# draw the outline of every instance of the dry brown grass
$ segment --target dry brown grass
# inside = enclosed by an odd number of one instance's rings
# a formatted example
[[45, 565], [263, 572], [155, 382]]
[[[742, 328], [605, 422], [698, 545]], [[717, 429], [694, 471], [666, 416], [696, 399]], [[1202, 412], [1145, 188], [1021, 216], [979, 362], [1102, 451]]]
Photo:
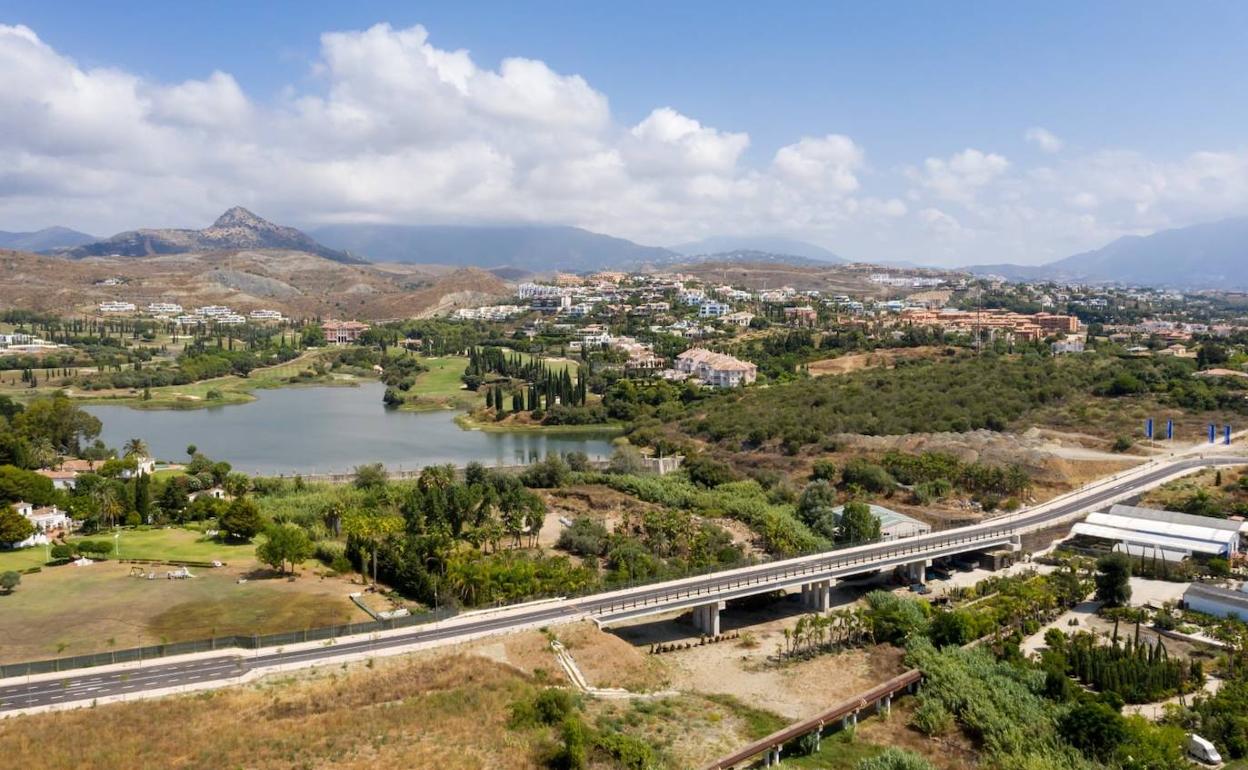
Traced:
[[532, 692], [533, 685], [519, 673], [481, 658], [458, 655], [384, 664], [375, 669], [332, 674], [305, 681], [274, 682], [260, 687], [226, 689], [201, 695], [121, 704], [74, 711], [14, 718], [0, 722], [0, 754], [6, 767], [57, 770], [75, 768], [139, 770], [173, 768], [332, 768], [475, 770], [479, 768], [534, 768], [530, 735], [506, 729], [510, 703]]

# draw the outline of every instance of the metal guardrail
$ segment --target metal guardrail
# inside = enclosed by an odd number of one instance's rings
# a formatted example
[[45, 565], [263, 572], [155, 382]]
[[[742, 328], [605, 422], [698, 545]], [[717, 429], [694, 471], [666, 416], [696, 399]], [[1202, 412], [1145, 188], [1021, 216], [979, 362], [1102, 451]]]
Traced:
[[347, 636], [392, 630], [439, 621], [458, 614], [452, 609], [443, 608], [437, 611], [403, 617], [322, 627], [263, 635], [235, 635], [116, 650], [77, 656], [0, 665], [0, 678], [16, 677], [122, 663], [139, 662], [177, 655], [232, 649], [256, 650], [314, 641], [325, 641]]

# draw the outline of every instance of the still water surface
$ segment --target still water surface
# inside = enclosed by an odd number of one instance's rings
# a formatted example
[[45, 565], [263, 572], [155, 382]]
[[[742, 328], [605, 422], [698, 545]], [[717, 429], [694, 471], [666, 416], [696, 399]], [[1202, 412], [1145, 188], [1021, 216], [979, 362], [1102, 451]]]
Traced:
[[552, 452], [583, 451], [593, 459], [605, 459], [611, 452], [609, 434], [522, 432], [496, 433], [462, 429], [454, 423], [455, 412], [447, 411], [416, 413], [386, 410], [382, 403], [383, 385], [369, 382], [358, 387], [293, 388], [255, 391], [258, 400], [249, 404], [190, 410], [138, 410], [118, 405], [98, 405], [85, 407], [103, 422], [102, 440], [111, 447], [121, 447], [131, 436], [145, 439], [157, 459], [185, 460], [188, 443], [213, 458], [228, 460], [238, 471], [264, 475], [346, 472], [363, 463], [382, 462], [391, 470], [419, 468], [429, 464], [479, 462], [489, 465], [526, 463]]

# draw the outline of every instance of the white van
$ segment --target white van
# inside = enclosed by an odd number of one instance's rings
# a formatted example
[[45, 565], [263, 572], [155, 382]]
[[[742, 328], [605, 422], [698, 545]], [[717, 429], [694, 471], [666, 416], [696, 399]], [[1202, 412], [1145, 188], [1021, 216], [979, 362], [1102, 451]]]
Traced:
[[1201, 763], [1211, 765], [1220, 765], [1223, 760], [1212, 742], [1196, 734], [1189, 734], [1186, 749], [1189, 757]]

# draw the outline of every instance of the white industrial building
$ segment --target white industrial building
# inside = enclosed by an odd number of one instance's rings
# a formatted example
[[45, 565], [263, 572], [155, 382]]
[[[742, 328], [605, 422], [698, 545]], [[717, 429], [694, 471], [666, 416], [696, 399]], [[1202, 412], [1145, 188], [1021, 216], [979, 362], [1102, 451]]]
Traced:
[[[928, 534], [931, 530], [931, 525], [906, 515], [881, 506], [870, 504], [869, 508], [872, 515], [880, 521], [881, 529], [881, 540], [888, 541]], [[844, 506], [838, 506], [832, 509], [839, 520], [843, 512]]]
[[1224, 618], [1233, 617], [1243, 620], [1248, 620], [1248, 583], [1238, 591], [1193, 582], [1186, 590], [1183, 597], [1183, 605], [1188, 609], [1193, 611]]
[[1191, 556], [1228, 557], [1241, 552], [1241, 533], [1244, 523], [1210, 517], [1123, 505], [1115, 505], [1106, 513], [1094, 513], [1073, 527], [1072, 534], [1114, 542], [1114, 550], [1124, 552], [1132, 556], [1180, 561]]

